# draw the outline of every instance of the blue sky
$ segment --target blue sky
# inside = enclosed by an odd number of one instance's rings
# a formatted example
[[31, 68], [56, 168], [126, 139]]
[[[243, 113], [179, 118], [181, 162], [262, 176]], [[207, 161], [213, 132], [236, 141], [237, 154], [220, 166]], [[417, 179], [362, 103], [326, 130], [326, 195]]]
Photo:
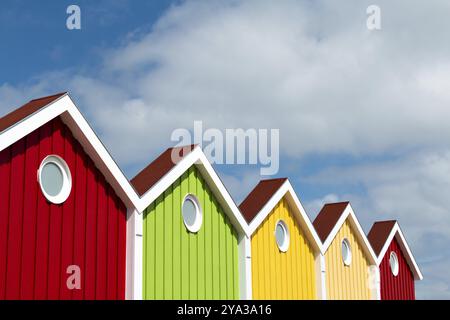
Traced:
[[[203, 120], [205, 128], [280, 129], [280, 171], [276, 176], [288, 176], [312, 219], [325, 202], [350, 200], [366, 231], [376, 219], [398, 219], [426, 278], [416, 286], [418, 298], [450, 298], [450, 252], [450, 217], [448, 213], [450, 184], [450, 143], [441, 137], [449, 136], [450, 71], [449, 6], [444, 0], [430, 3], [379, 1], [383, 29], [369, 32], [366, 25], [368, 1], [350, 1], [338, 4], [334, 1], [237, 1], [81, 1], [3, 1], [0, 13], [0, 113], [4, 114], [29, 99], [62, 91], [68, 91], [129, 178], [171, 144], [170, 135], [175, 128], [192, 128], [194, 120]], [[219, 166], [217, 170], [238, 203], [260, 179], [258, 166]], [[69, 31], [66, 27], [66, 7], [75, 3], [81, 7], [82, 30]]]

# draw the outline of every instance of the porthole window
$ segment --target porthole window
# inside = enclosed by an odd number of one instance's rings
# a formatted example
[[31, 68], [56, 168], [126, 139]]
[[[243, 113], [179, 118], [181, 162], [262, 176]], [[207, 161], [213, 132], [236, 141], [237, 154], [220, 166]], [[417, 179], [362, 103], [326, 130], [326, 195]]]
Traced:
[[202, 224], [202, 213], [201, 208], [197, 199], [193, 194], [189, 194], [184, 197], [182, 208], [182, 215], [184, 223], [187, 229], [191, 232], [195, 233], [199, 231]]
[[342, 242], [342, 258], [345, 265], [348, 266], [350, 265], [352, 260], [352, 256], [351, 247], [349, 241], [346, 239], [345, 238]]
[[281, 220], [277, 222], [275, 229], [275, 239], [280, 251], [285, 252], [288, 250], [290, 240], [289, 236], [289, 232], [287, 226], [284, 222], [284, 221]]
[[399, 271], [399, 265], [397, 256], [395, 252], [391, 252], [390, 257], [390, 267], [393, 275], [396, 276], [398, 275]]
[[72, 184], [71, 174], [67, 164], [61, 157], [54, 155], [50, 155], [43, 160], [38, 171], [38, 179], [40, 186], [42, 192], [48, 201], [55, 204], [60, 204], [67, 200], [71, 192]]

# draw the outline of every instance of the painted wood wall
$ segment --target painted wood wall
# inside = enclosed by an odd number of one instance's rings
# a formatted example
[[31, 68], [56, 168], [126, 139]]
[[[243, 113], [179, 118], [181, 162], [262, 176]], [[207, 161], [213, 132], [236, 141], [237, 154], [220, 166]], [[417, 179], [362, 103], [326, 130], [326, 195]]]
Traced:
[[[353, 300], [351, 299], [363, 300], [372, 298], [369, 286], [369, 262], [361, 246], [358, 241], [348, 219], [343, 225], [325, 254], [326, 266], [326, 282], [327, 298], [330, 300]], [[342, 257], [342, 239], [347, 238], [350, 244], [352, 253], [352, 261], [350, 266], [345, 266]]]
[[[412, 273], [401, 250], [397, 241], [394, 237], [379, 267], [380, 269], [380, 275], [381, 297], [382, 300], [415, 300], [415, 291], [414, 278]], [[396, 253], [399, 265], [399, 272], [397, 276], [393, 276], [389, 261], [391, 252], [395, 252]]]
[[[254, 299], [317, 299], [316, 286], [316, 280], [315, 259], [313, 249], [305, 236], [304, 232], [298, 224], [290, 208], [286, 199], [282, 199], [255, 232], [251, 240], [252, 264], [252, 286]], [[277, 245], [275, 237], [275, 232], [276, 223], [281, 219], [284, 221], [288, 228], [290, 236], [290, 244], [287, 252], [281, 252]]]
[[[147, 209], [144, 214], [143, 299], [239, 299], [238, 248], [238, 237], [230, 222], [197, 169], [193, 166], [185, 173], [154, 202]], [[190, 192], [198, 198], [203, 211], [203, 223], [198, 233], [191, 233], [186, 229], [182, 217], [181, 209], [184, 196]]]
[[[46, 124], [6, 149], [0, 152], [0, 299], [124, 299], [125, 292], [126, 230], [126, 209], [66, 126], [58, 118]], [[61, 205], [50, 204], [43, 195], [37, 181], [37, 172], [42, 160], [50, 154], [59, 155], [66, 161], [72, 174], [73, 186], [69, 198]], [[78, 265], [81, 270], [81, 290], [68, 290], [66, 283], [68, 275], [66, 272], [69, 265]]]

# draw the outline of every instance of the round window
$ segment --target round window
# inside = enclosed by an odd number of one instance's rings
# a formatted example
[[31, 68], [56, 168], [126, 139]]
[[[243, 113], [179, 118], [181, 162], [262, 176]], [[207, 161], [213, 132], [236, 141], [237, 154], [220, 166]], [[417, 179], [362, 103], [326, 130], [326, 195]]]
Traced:
[[346, 239], [345, 238], [342, 242], [342, 258], [345, 265], [348, 266], [351, 264], [352, 256], [352, 254], [350, 244], [348, 240]]
[[395, 252], [391, 252], [390, 257], [390, 267], [393, 275], [396, 276], [398, 275], [399, 271], [399, 265], [397, 256]]
[[197, 199], [194, 195], [188, 194], [184, 199], [182, 206], [182, 214], [184, 223], [186, 227], [189, 231], [194, 233], [198, 232], [201, 226], [202, 222], [202, 215], [201, 208]]
[[61, 204], [67, 199], [70, 194], [72, 185], [71, 174], [66, 162], [61, 157], [54, 155], [52, 155], [45, 158], [41, 164], [38, 173], [38, 178], [41, 190], [48, 201], [55, 204]]
[[288, 250], [290, 238], [289, 239], [289, 234], [288, 229], [284, 221], [281, 220], [277, 222], [275, 229], [275, 239], [280, 251], [285, 252]]

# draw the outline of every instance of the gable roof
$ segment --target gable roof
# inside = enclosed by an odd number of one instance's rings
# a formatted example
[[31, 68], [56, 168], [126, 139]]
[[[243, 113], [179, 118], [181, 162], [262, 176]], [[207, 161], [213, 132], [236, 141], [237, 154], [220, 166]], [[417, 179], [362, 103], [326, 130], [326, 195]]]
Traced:
[[379, 266], [387, 252], [389, 246], [395, 237], [404, 256], [414, 276], [415, 280], [422, 280], [423, 276], [415, 260], [397, 221], [395, 220], [390, 220], [388, 221], [379, 221], [374, 223], [368, 235], [368, 238], [377, 256], [377, 265]]
[[126, 205], [129, 208], [135, 207], [138, 202], [138, 196], [129, 182], [80, 112], [67, 93], [60, 93], [58, 94], [32, 100], [21, 107], [0, 118], [0, 151], [8, 147], [48, 122], [58, 117], [65, 123], [71, 131], [73, 135], [80, 143], [85, 151], [92, 160], [119, 197]]
[[350, 202], [342, 202], [336, 203], [325, 204], [314, 221], [313, 224], [322, 242], [324, 242], [338, 221], [347, 206]]
[[276, 179], [262, 180], [258, 184], [249, 194], [239, 207], [249, 223], [249, 235], [251, 236], [258, 228], [279, 202], [285, 197], [288, 202], [289, 206], [294, 212], [294, 216], [304, 232], [305, 232], [306, 237], [317, 252], [321, 252], [321, 243], [319, 238], [291, 184], [287, 178], [280, 178]]
[[282, 185], [288, 178], [277, 178], [275, 179], [261, 180], [257, 185], [248, 195], [245, 200], [238, 206], [247, 222], [250, 223], [260, 211], [264, 205], [268, 202], [273, 195]]
[[141, 196], [153, 186], [165, 175], [172, 169], [175, 167], [176, 163], [172, 159], [172, 155], [175, 151], [175, 153], [180, 156], [180, 160], [192, 151], [193, 151], [196, 145], [192, 145], [184, 147], [177, 147], [169, 148], [161, 154], [152, 162], [145, 168], [136, 175], [131, 181], [131, 183], [140, 196]]
[[36, 99], [32, 100], [20, 107], [14, 110], [1, 118], [0, 119], [0, 132], [1, 132], [14, 125], [36, 112], [40, 109], [44, 107], [54, 101], [66, 94], [66, 92], [57, 94]]
[[325, 204], [313, 223], [316, 230], [321, 236], [322, 244], [322, 252], [325, 253], [331, 244], [344, 223], [349, 219], [349, 221], [362, 248], [371, 263], [376, 264], [376, 256], [349, 202], [341, 202], [335, 203]]
[[[139, 205], [141, 213], [178, 179], [185, 172], [192, 166], [195, 165], [233, 225], [238, 233], [248, 235], [248, 226], [246, 222], [231, 196], [199, 146], [194, 145], [172, 148], [168, 149], [164, 152], [135, 177], [131, 181], [140, 194]], [[173, 150], [181, 153], [177, 163], [173, 163], [171, 155]]]
[[375, 222], [372, 227], [368, 234], [368, 238], [376, 255], [379, 255], [388, 238], [391, 231], [396, 223], [396, 220], [391, 220], [387, 221], [383, 221]]

